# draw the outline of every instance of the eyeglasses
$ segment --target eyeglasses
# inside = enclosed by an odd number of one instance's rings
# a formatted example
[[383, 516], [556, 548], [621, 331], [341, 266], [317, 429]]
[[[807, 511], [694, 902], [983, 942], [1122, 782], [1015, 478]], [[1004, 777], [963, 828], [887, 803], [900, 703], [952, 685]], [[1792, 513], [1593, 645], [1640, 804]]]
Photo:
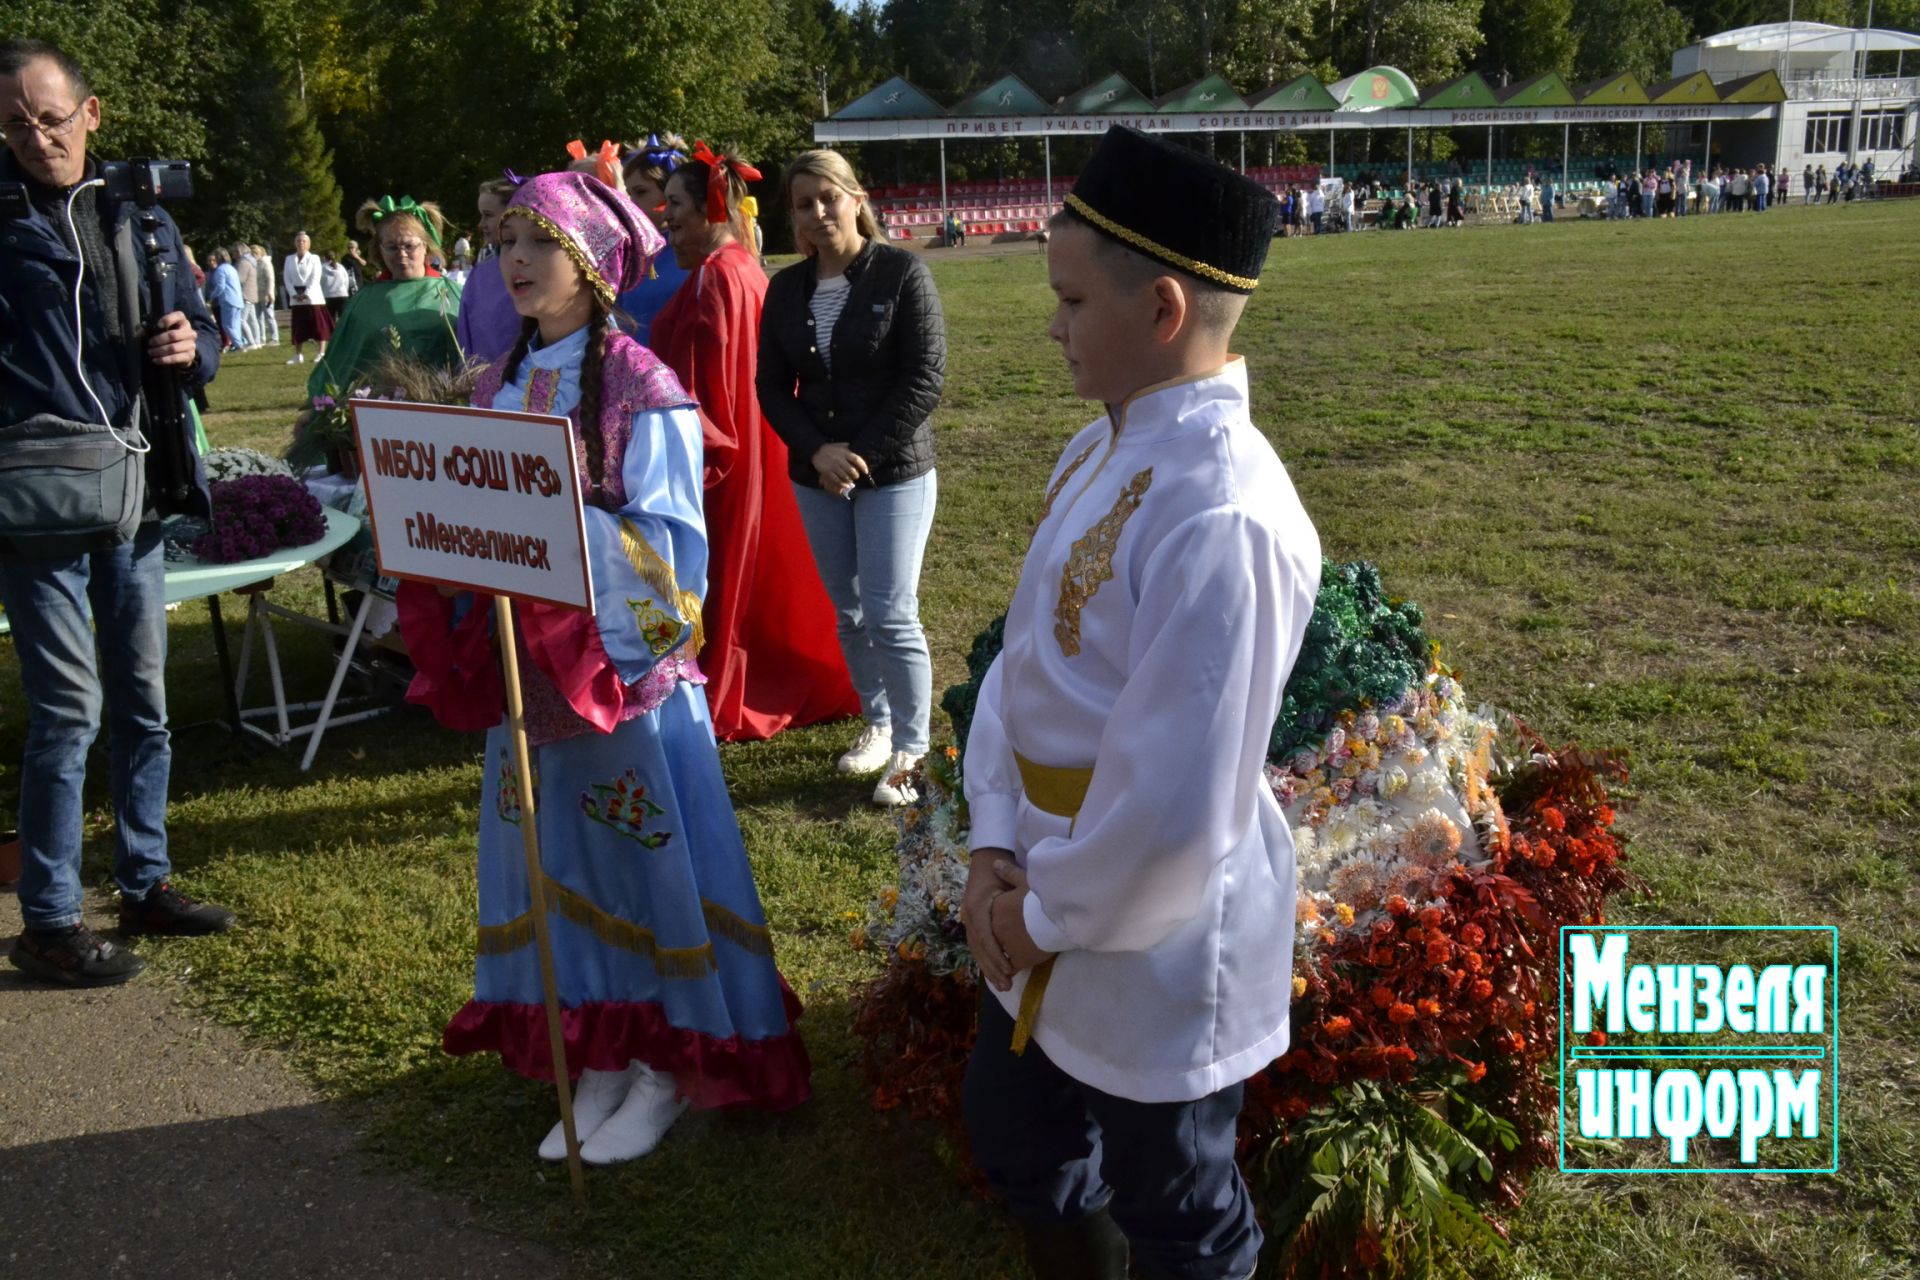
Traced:
[[389, 255], [409, 257], [424, 254], [426, 247], [425, 242], [418, 240], [408, 240], [404, 241], [382, 242], [382, 250]]
[[83, 102], [64, 118], [56, 120], [43, 118], [38, 120], [12, 120], [0, 125], [0, 134], [9, 142], [22, 143], [36, 133], [42, 134], [50, 139], [61, 138], [70, 133], [86, 104]]

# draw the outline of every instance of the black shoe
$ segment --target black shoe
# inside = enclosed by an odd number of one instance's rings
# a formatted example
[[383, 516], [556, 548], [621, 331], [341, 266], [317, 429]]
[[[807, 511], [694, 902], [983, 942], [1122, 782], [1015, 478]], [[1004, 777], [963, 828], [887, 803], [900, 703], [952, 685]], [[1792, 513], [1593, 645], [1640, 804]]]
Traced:
[[235, 924], [235, 914], [226, 908], [197, 902], [174, 889], [170, 882], [162, 882], [141, 899], [128, 899], [123, 895], [120, 908], [120, 926], [123, 933], [195, 936], [221, 933], [230, 930]]
[[1128, 1273], [1129, 1242], [1104, 1208], [1073, 1222], [1021, 1222], [1028, 1263], [1035, 1280], [1126, 1280]]
[[23, 932], [14, 943], [9, 958], [14, 967], [45, 981], [76, 987], [98, 987], [124, 983], [144, 970], [145, 961], [128, 949], [99, 936], [82, 923], [57, 930]]

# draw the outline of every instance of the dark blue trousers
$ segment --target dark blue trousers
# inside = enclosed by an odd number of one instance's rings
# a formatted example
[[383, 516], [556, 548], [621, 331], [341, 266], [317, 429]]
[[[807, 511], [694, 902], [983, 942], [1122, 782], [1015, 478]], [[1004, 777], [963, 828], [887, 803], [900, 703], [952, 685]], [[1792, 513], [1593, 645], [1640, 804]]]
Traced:
[[1021, 1056], [1011, 1052], [1013, 1021], [990, 992], [983, 991], [977, 1036], [965, 1081], [965, 1108], [975, 1160], [1016, 1217], [1029, 1222], [1073, 1221], [1105, 1207], [1130, 1241], [1135, 1274], [1160, 1280], [1239, 1280], [1254, 1273], [1263, 1239], [1248, 1191], [1234, 1158], [1236, 1124], [1244, 1091], [1239, 1083], [1190, 1103], [1140, 1103], [1106, 1094], [1068, 1077], [1031, 1041]]

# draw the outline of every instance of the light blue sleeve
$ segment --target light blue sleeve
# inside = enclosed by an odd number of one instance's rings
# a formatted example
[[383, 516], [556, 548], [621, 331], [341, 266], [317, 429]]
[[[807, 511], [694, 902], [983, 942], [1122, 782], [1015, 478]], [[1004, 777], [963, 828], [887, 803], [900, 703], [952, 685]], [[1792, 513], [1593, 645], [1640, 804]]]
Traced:
[[706, 585], [708, 549], [703, 512], [701, 428], [696, 410], [686, 406], [636, 414], [622, 470], [628, 501], [616, 512], [590, 506], [586, 510], [588, 547], [593, 563], [597, 621], [602, 643], [623, 683], [633, 684], [668, 653], [693, 658], [705, 640], [699, 616]]

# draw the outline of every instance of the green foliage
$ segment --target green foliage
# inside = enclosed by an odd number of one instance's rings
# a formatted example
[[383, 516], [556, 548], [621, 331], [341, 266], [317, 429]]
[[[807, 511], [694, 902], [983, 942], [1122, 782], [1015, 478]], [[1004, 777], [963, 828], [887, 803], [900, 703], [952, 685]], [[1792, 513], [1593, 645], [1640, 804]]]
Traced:
[[[1503, 1268], [1511, 1254], [1505, 1236], [1479, 1208], [1495, 1172], [1485, 1145], [1497, 1141], [1510, 1150], [1516, 1141], [1512, 1126], [1482, 1109], [1456, 1089], [1457, 1080], [1425, 1098], [1414, 1090], [1363, 1081], [1336, 1092], [1334, 1103], [1311, 1113], [1266, 1150], [1259, 1172], [1270, 1187], [1290, 1186], [1270, 1230], [1279, 1240], [1279, 1274], [1322, 1274], [1329, 1259], [1337, 1260], [1338, 1273], [1394, 1278], [1443, 1277], [1478, 1280]], [[1451, 1123], [1440, 1107], [1461, 1119]]]
[[1318, 597], [1273, 730], [1268, 758], [1280, 761], [1302, 746], [1318, 745], [1341, 711], [1392, 704], [1426, 673], [1433, 646], [1422, 629], [1423, 615], [1417, 603], [1389, 599], [1384, 593], [1377, 568], [1364, 560], [1341, 564], [1329, 561], [1324, 563]]
[[975, 637], [967, 657], [968, 679], [949, 687], [943, 694], [940, 706], [951, 720], [954, 743], [964, 751], [981, 686], [990, 666], [1003, 647], [1005, 618], [1002, 613]]

